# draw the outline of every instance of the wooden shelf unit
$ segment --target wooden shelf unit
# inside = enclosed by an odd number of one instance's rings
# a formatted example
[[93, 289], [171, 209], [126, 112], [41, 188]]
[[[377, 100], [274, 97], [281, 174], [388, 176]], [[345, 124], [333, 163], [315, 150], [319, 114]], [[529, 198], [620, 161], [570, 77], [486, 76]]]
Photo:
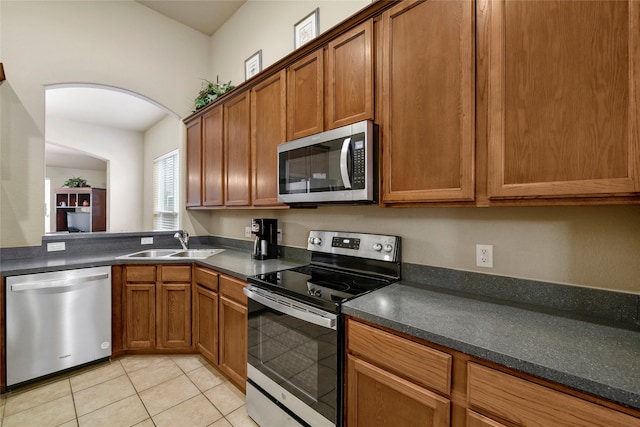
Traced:
[[89, 231], [93, 232], [102, 231], [106, 231], [106, 189], [85, 187], [78, 188], [57, 188], [54, 197], [56, 221], [56, 232], [70, 231], [68, 226], [67, 217], [67, 213], [76, 213], [85, 212], [90, 214], [90, 227]]

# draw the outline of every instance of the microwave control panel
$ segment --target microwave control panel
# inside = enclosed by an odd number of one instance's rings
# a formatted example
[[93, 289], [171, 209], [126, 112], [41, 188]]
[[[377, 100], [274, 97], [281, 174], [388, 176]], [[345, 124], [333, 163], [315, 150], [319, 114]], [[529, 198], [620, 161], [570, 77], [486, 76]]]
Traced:
[[355, 189], [361, 189], [365, 188], [366, 178], [366, 161], [365, 152], [364, 133], [353, 135], [353, 141], [352, 145], [353, 149], [353, 182], [352, 187]]

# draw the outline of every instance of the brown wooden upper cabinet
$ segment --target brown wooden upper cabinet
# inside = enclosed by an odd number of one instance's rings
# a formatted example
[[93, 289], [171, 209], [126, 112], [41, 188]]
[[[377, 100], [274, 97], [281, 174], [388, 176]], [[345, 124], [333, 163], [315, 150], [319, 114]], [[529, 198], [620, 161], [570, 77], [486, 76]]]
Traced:
[[374, 119], [374, 88], [373, 21], [369, 20], [345, 32], [329, 42], [325, 49], [319, 49], [291, 65], [287, 69], [287, 140], [295, 139], [367, 119]]
[[269, 206], [278, 205], [277, 196], [277, 145], [286, 141], [286, 71], [283, 70], [255, 86], [251, 91], [251, 153], [252, 165], [251, 169], [252, 179], [252, 206]]
[[368, 20], [329, 42], [327, 52], [326, 74], [327, 78], [325, 85], [327, 95], [325, 104], [326, 118], [326, 128], [331, 129], [364, 120], [373, 119], [374, 115], [374, 77], [373, 44], [373, 20]]
[[223, 122], [223, 110], [220, 104], [201, 117], [202, 125], [202, 189], [202, 206], [222, 206], [224, 203], [224, 175]]
[[403, 1], [382, 13], [382, 93], [377, 95], [377, 102], [382, 104], [381, 142], [382, 146], [382, 204], [450, 201], [473, 201], [475, 192], [474, 175], [475, 152], [474, 120], [474, 3], [470, 1]]
[[202, 171], [201, 167], [202, 161], [202, 136], [201, 117], [187, 123], [186, 152], [186, 207], [200, 206], [202, 198]]
[[225, 177], [226, 184], [224, 194], [225, 206], [247, 206], [251, 205], [250, 184], [250, 170], [251, 166], [250, 153], [250, 92], [246, 90], [223, 104], [223, 119], [224, 123], [223, 138], [224, 143]]
[[625, 195], [640, 191], [640, 88], [640, 2], [636, 1], [492, 1], [480, 0], [478, 4], [479, 48], [478, 57], [488, 68], [487, 112], [488, 168], [488, 195], [489, 199]]
[[318, 50], [296, 62], [287, 68], [287, 136], [288, 140], [296, 139], [323, 131], [323, 105], [324, 100], [323, 93], [324, 84], [323, 69], [323, 49]]

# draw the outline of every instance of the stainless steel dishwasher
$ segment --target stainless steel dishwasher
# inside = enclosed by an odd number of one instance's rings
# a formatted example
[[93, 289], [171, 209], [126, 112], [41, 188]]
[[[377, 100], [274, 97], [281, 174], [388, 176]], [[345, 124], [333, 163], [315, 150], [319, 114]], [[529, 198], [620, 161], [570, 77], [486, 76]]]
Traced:
[[80, 269], [7, 277], [6, 283], [6, 386], [11, 387], [44, 376], [111, 356], [111, 267], [94, 267]]

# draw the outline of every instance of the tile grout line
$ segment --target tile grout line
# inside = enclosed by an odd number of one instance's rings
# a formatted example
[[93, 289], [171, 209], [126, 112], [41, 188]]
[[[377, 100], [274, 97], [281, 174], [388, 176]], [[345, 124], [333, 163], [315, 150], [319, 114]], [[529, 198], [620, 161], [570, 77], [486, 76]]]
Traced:
[[[121, 362], [122, 361], [118, 360], [122, 367], [124, 372], [131, 384], [136, 393], [135, 395], [137, 396], [149, 417], [148, 419], [150, 420], [154, 427], [156, 425], [147, 407], [144, 403], [144, 402], [139, 393], [140, 393], [131, 379], [127, 370]], [[134, 425], [130, 427], [134, 427], [136, 425], [141, 423], [142, 422], [134, 424]], [[145, 369], [143, 368], [142, 368], [138, 370]]]

